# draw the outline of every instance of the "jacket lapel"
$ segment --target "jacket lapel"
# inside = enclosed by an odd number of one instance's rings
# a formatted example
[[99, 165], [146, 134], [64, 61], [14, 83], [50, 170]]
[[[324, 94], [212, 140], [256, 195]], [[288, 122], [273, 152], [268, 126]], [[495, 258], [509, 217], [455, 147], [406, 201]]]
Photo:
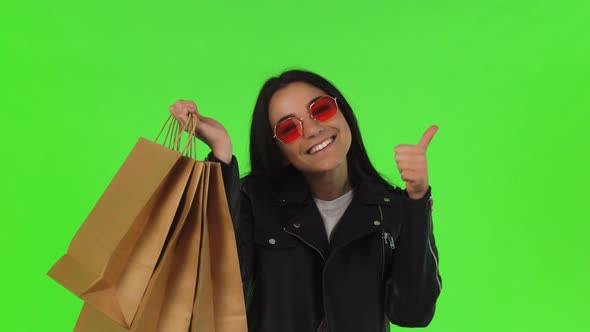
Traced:
[[400, 205], [399, 196], [394, 193], [401, 190], [399, 189], [388, 188], [370, 179], [366, 179], [355, 188], [354, 197], [338, 224], [333, 231], [330, 246], [332, 252], [339, 248], [347, 245], [356, 240], [382, 230], [384, 222], [383, 217], [383, 212], [385, 207]]
[[316, 250], [323, 259], [327, 258], [328, 241], [324, 225], [320, 214], [310, 192], [305, 179], [301, 173], [290, 166], [284, 169], [281, 183], [275, 184], [273, 192], [274, 196], [273, 201], [280, 211], [283, 229], [288, 233], [298, 238], [309, 246]]
[[317, 251], [320, 255], [325, 260], [327, 256], [328, 246], [328, 240], [323, 221], [315, 202], [312, 202], [303, 208], [302, 212], [289, 220], [285, 226], [285, 231], [299, 238]]

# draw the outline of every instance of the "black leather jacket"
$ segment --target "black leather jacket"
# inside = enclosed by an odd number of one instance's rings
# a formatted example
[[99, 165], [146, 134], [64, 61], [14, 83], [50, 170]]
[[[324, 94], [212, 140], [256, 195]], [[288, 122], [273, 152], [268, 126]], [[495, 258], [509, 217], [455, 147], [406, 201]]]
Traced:
[[[389, 322], [406, 327], [425, 327], [432, 321], [441, 286], [441, 280], [438, 270], [438, 255], [434, 240], [432, 228], [430, 188], [422, 200], [412, 200], [404, 190], [388, 188], [369, 179], [354, 188], [353, 199], [328, 241], [322, 220], [304, 179], [298, 172], [287, 172], [281, 183], [277, 185], [251, 174], [240, 181], [237, 161], [234, 157], [230, 165], [221, 162], [225, 188], [232, 216], [246, 301], [249, 332], [315, 332], [322, 323], [329, 332], [378, 332], [389, 331]], [[207, 160], [220, 162], [211, 153]]]

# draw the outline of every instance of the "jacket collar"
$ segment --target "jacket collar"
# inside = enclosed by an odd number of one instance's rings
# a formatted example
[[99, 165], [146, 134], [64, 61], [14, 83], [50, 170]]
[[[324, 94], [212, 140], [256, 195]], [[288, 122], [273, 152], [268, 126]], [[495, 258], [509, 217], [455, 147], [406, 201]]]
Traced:
[[397, 194], [402, 190], [398, 188], [389, 188], [369, 178], [363, 179], [354, 188], [353, 199], [338, 224], [334, 229], [329, 243], [321, 217], [305, 179], [302, 174], [288, 166], [283, 174], [279, 183], [274, 184], [273, 197], [274, 204], [278, 206], [300, 206], [301, 211], [284, 224], [284, 230], [302, 240], [318, 252], [325, 260], [330, 253], [360, 238], [381, 230], [383, 226], [383, 211], [381, 206], [401, 206], [401, 195]]

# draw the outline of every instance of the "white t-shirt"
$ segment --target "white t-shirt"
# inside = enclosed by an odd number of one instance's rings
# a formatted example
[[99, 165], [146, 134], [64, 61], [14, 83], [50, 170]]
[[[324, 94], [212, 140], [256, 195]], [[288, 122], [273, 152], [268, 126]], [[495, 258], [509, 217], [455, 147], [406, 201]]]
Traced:
[[340, 220], [345, 211], [352, 200], [353, 196], [353, 190], [350, 191], [334, 200], [330, 201], [326, 201], [314, 198], [314, 202], [315, 201], [322, 218], [324, 224], [328, 239], [330, 239], [330, 236], [334, 228]]

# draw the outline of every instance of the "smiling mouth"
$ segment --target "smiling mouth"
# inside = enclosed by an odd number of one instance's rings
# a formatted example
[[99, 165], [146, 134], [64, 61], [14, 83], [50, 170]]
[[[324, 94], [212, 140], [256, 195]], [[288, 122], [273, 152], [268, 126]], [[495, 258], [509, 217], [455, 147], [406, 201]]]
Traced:
[[307, 154], [313, 154], [317, 153], [321, 151], [332, 144], [334, 141], [336, 137], [337, 136], [333, 136], [329, 138], [311, 148], [307, 151]]

